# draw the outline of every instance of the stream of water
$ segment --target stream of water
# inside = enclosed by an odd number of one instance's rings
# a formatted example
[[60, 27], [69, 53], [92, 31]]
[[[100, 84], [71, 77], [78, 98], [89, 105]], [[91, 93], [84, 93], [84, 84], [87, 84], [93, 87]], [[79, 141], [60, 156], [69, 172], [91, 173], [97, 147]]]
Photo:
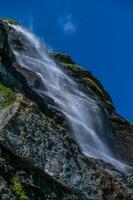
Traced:
[[55, 103], [68, 120], [74, 136], [82, 151], [86, 155], [93, 158], [102, 160], [113, 165], [117, 168], [122, 171], [126, 171], [127, 167], [124, 163], [118, 160], [116, 155], [115, 155], [113, 143], [113, 135], [109, 125], [105, 111], [99, 106], [97, 102], [80, 91], [75, 81], [70, 78], [50, 57], [46, 52], [42, 44], [37, 37], [24, 28], [20, 26], [16, 25], [11, 25], [15, 30], [22, 35], [22, 40], [23, 47], [20, 51], [11, 41], [11, 47], [18, 63], [25, 68], [34, 72], [39, 76], [42, 82], [45, 90], [40, 91], [49, 97], [52, 98]]

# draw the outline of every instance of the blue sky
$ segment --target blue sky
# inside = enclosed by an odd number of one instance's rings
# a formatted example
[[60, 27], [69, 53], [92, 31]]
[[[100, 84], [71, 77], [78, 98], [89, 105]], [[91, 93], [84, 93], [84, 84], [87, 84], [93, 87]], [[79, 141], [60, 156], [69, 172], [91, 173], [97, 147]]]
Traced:
[[49, 47], [56, 51], [69, 53], [68, 54], [73, 58], [77, 64], [84, 66], [92, 71], [102, 83], [111, 96], [118, 112], [126, 118], [133, 122], [133, 69], [133, 0], [53, 0], [25, 0], [21, 1], [15, 0], [1, 0], [0, 13], [1, 17], [12, 17], [32, 30], [44, 40]]

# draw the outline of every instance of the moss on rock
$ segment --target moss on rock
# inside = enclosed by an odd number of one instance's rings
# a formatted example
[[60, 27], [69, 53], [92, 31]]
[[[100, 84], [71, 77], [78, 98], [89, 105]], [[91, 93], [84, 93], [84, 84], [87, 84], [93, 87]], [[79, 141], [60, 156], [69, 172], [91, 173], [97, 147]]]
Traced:
[[61, 64], [69, 69], [74, 72], [78, 72], [81, 73], [79, 72], [88, 73], [84, 75], [82, 73], [81, 77], [79, 77], [85, 85], [90, 86], [91, 89], [96, 92], [97, 95], [101, 97], [104, 97], [105, 92], [101, 87], [98, 81], [94, 79], [96, 78], [95, 77], [85, 69], [83, 67], [68, 63], [61, 63]]
[[127, 121], [126, 120], [126, 124], [129, 126], [133, 126], [133, 122]]
[[4, 102], [2, 106], [2, 108], [4, 108], [8, 106], [12, 105], [16, 98], [16, 95], [14, 91], [7, 87], [1, 84], [0, 85], [0, 93], [2, 93], [4, 97]]
[[13, 189], [17, 195], [18, 195], [20, 200], [29, 200], [29, 198], [28, 198], [24, 189], [21, 183], [18, 179], [14, 178], [12, 180]]
[[10, 24], [19, 24], [16, 20], [8, 18], [0, 18], [0, 20], [4, 21]]
[[62, 53], [59, 53], [55, 52], [57, 53], [53, 52], [51, 54], [53, 58], [57, 61], [61, 63], [67, 63], [74, 64], [74, 62], [70, 56], [66, 54]]
[[95, 81], [90, 78], [83, 78], [82, 81], [86, 84], [90, 86], [96, 93], [97, 95], [98, 93], [98, 96], [104, 97], [104, 93], [100, 88], [95, 82], [93, 82]]
[[85, 69], [83, 67], [75, 65], [76, 64], [65, 63], [61, 63], [62, 65], [70, 69], [70, 70], [78, 72], [79, 71], [85, 71]]
[[60, 64], [65, 68], [68, 70], [68, 74], [71, 74], [69, 75], [75, 78], [75, 80], [79, 83], [79, 87], [82, 82], [84, 85], [85, 90], [86, 90], [86, 86], [89, 86], [92, 90], [93, 91], [94, 91], [97, 96], [100, 97], [100, 98], [104, 104], [105, 106], [106, 104], [108, 108], [114, 109], [113, 103], [111, 98], [109, 94], [106, 91], [100, 82], [90, 71], [86, 69], [81, 66], [80, 66], [73, 64], [69, 63], [65, 63], [61, 62]]

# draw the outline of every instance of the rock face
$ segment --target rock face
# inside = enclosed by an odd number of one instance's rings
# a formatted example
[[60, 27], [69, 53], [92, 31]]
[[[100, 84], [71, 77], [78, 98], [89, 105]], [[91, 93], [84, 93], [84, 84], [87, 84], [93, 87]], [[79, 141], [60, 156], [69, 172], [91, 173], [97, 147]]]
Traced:
[[[49, 200], [63, 200], [67, 199], [74, 200], [127, 200], [133, 199], [133, 176], [124, 174], [118, 171], [111, 166], [103, 162], [86, 157], [81, 151], [74, 139], [70, 129], [68, 123], [63, 114], [59, 112], [53, 102], [46, 96], [44, 101], [40, 93], [35, 92], [32, 86], [41, 87], [41, 81], [37, 75], [25, 69], [17, 64], [15, 57], [10, 47], [9, 42], [13, 42], [17, 49], [21, 50], [22, 46], [19, 39], [21, 36], [13, 28], [9, 26], [10, 21], [0, 20], [0, 182], [0, 199], [5, 200], [31, 200]], [[114, 106], [110, 97], [98, 80], [88, 71], [76, 65], [70, 57], [64, 54], [56, 53], [51, 53], [51, 55], [64, 71], [76, 81], [81, 89], [89, 96], [93, 97], [105, 109], [109, 116], [110, 124], [112, 128], [116, 142], [115, 149], [120, 152], [120, 156], [128, 164], [133, 165], [133, 126], [129, 122], [118, 115], [115, 110]], [[15, 35], [15, 40], [12, 40], [12, 35]], [[29, 47], [25, 45], [26, 49]]]

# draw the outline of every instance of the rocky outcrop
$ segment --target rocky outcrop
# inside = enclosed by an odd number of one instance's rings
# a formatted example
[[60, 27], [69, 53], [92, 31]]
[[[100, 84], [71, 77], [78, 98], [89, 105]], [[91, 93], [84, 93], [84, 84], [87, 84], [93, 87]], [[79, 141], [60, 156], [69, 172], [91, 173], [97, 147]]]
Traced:
[[[86, 157], [81, 151], [72, 134], [67, 121], [61, 112], [57, 108], [52, 99], [39, 92], [35, 89], [42, 87], [41, 80], [37, 75], [21, 66], [17, 62], [8, 41], [12, 42], [15, 47], [21, 51], [25, 48], [28, 53], [29, 49], [26, 43], [22, 44], [19, 39], [23, 41], [21, 33], [20, 35], [9, 25], [7, 20], [0, 20], [0, 178], [1, 182], [0, 189], [0, 198], [3, 200], [11, 199], [12, 200], [16, 199], [25, 200], [31, 199], [36, 200], [54, 199], [61, 200], [65, 199], [76, 200], [120, 200], [133, 199], [132, 188], [133, 190], [133, 180], [132, 175], [127, 176], [113, 168], [113, 167], [103, 162]], [[116, 113], [114, 106], [110, 97], [101, 84], [90, 72], [76, 65], [69, 56], [58, 53], [51, 53], [53, 57], [63, 70], [77, 82], [79, 86], [86, 94], [94, 99], [105, 109], [108, 114], [116, 142], [116, 149], [121, 153], [121, 157], [128, 163], [133, 165], [133, 126], [128, 122]]]

